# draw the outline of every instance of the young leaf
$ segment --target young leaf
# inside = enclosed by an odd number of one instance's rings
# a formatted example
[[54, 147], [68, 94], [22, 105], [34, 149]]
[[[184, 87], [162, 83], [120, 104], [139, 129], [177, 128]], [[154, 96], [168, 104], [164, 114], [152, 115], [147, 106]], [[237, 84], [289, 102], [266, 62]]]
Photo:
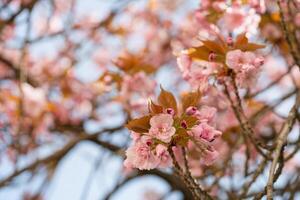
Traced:
[[239, 45], [237, 48], [243, 51], [254, 51], [258, 49], [264, 48], [266, 46], [262, 45], [253, 43], [249, 43], [247, 44]]
[[128, 128], [128, 129], [138, 133], [147, 133], [149, 131], [150, 127], [150, 123], [149, 123], [151, 116], [145, 116], [140, 118], [134, 119], [130, 121], [126, 124], [126, 128]]
[[188, 50], [188, 55], [193, 59], [199, 60], [203, 60], [208, 61], [209, 53], [212, 51], [208, 49], [208, 48], [204, 46], [199, 46], [201, 47], [195, 47]]
[[161, 106], [163, 106], [163, 108], [170, 108], [174, 109], [175, 113], [177, 112], [177, 105], [176, 100], [172, 93], [169, 92], [165, 90], [161, 87], [161, 92], [158, 98], [158, 101]]
[[210, 51], [212, 51], [219, 54], [225, 54], [226, 52], [225, 48], [217, 41], [212, 41], [206, 40], [208, 41], [202, 41], [202, 42], [206, 48], [207, 47]]
[[197, 106], [201, 98], [201, 94], [199, 90], [195, 92], [190, 92], [182, 95], [182, 105], [183, 113], [188, 107], [193, 106]]
[[243, 51], [254, 51], [258, 49], [266, 47], [263, 45], [261, 45], [253, 43], [249, 43], [245, 33], [242, 34], [238, 35], [234, 46], [235, 49], [239, 49]]
[[149, 99], [148, 105], [148, 109], [150, 114], [158, 114], [163, 112], [163, 107], [152, 102], [154, 101], [150, 100]]
[[121, 56], [113, 63], [120, 69], [128, 74], [134, 74], [139, 72], [142, 71], [148, 74], [150, 74], [156, 71], [156, 68], [153, 66], [149, 64], [143, 62], [143, 58], [142, 56], [130, 54], [128, 52], [128, 54]]
[[248, 43], [248, 38], [246, 37], [246, 33], [241, 33], [243, 34], [239, 34], [236, 39], [235, 46], [243, 45]]

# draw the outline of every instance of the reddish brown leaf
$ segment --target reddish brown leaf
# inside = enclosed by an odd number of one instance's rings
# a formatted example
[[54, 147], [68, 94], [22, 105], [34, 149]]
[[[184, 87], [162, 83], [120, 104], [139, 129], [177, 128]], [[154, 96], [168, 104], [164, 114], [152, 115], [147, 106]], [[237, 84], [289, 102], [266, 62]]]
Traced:
[[249, 44], [245, 44], [237, 46], [237, 48], [243, 51], [254, 51], [258, 49], [264, 48], [266, 46], [262, 45], [253, 43], [247, 43]]
[[141, 56], [137, 56], [132, 54], [127, 54], [124, 56], [122, 56], [118, 58], [116, 62], [113, 63], [121, 70], [129, 74], [134, 74], [138, 72], [143, 71], [148, 74], [150, 74], [156, 71], [156, 68], [153, 66], [149, 64], [143, 62], [143, 58]]
[[203, 46], [199, 46], [201, 47], [197, 47], [189, 49], [188, 55], [193, 59], [201, 60], [205, 60], [208, 61], [208, 59], [210, 51], [207, 47]]
[[149, 123], [151, 116], [145, 116], [140, 118], [134, 119], [130, 121], [126, 124], [126, 128], [128, 128], [128, 129], [138, 133], [147, 133], [149, 131], [150, 127], [150, 123]]
[[249, 43], [248, 42], [248, 38], [246, 37], [246, 33], [241, 33], [243, 34], [239, 34], [236, 39], [235, 45], [237, 46], [241, 45]]
[[150, 100], [149, 99], [148, 106], [149, 113], [154, 114], [158, 114], [163, 112], [163, 107], [152, 102], [154, 101]]
[[170, 108], [174, 109], [175, 113], [177, 113], [177, 105], [176, 100], [172, 93], [165, 90], [161, 87], [161, 92], [158, 98], [158, 101], [161, 106], [163, 106], [163, 108]]
[[201, 94], [199, 90], [195, 92], [190, 92], [182, 95], [182, 105], [183, 113], [188, 107], [193, 106], [197, 106], [201, 98]]
[[212, 41], [206, 40], [208, 41], [202, 41], [205, 47], [209, 49], [209, 50], [219, 54], [225, 54], [226, 52], [225, 48], [222, 46], [220, 42], [216, 41]]

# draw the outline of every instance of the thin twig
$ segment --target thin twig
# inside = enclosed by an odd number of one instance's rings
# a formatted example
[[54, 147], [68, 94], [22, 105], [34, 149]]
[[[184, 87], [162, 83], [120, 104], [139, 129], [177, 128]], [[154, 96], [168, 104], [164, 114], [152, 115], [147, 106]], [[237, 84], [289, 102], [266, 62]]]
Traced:
[[296, 117], [298, 110], [300, 102], [300, 95], [299, 90], [298, 92], [295, 104], [289, 113], [288, 117], [281, 130], [279, 134], [273, 160], [272, 164], [270, 169], [269, 176], [267, 184], [267, 199], [269, 200], [273, 199], [273, 190], [274, 178], [274, 174], [280, 155], [280, 153], [286, 142], [287, 136], [291, 130], [296, 119]]

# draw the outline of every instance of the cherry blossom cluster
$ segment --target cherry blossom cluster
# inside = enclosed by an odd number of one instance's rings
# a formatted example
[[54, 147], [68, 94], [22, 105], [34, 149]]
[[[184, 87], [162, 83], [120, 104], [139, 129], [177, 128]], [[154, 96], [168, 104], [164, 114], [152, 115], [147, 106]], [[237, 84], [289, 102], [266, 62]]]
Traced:
[[226, 39], [219, 35], [219, 39], [213, 40], [199, 41], [200, 45], [186, 50], [181, 51], [177, 59], [178, 65], [183, 74], [183, 78], [189, 82], [194, 88], [199, 88], [202, 92], [206, 92], [211, 84], [219, 80], [226, 80], [226, 77], [232, 77], [236, 79], [236, 81], [240, 87], [245, 88], [250, 87], [256, 79], [258, 73], [264, 63], [264, 57], [259, 53], [253, 52], [265, 46], [253, 43], [249, 43], [245, 34], [241, 34], [237, 36], [235, 42], [230, 36]]
[[246, 87], [254, 84], [254, 82], [258, 72], [260, 71], [260, 68], [264, 62], [264, 58], [260, 56], [257, 57], [253, 52], [248, 51], [244, 52], [238, 49], [237, 50], [233, 50], [228, 52], [226, 55], [226, 65], [235, 72], [238, 85], [242, 87]]
[[162, 90], [158, 98], [158, 104], [156, 104], [151, 101], [149, 103], [149, 114], [138, 119], [134, 119], [127, 124], [127, 128], [131, 130], [131, 135], [133, 139], [133, 144], [126, 150], [126, 159], [124, 162], [126, 168], [150, 169], [157, 168], [164, 168], [172, 166], [173, 163], [171, 154], [175, 153], [175, 157], [180, 157], [180, 148], [195, 149], [201, 156], [204, 164], [209, 165], [216, 159], [218, 154], [213, 146], [213, 141], [221, 135], [222, 133], [215, 128], [215, 122], [214, 122], [216, 110], [215, 108], [207, 106], [201, 106], [200, 110], [197, 107], [201, 96], [199, 92], [194, 92], [186, 94], [182, 99], [182, 108], [178, 110], [175, 98], [171, 93], [162, 89]]

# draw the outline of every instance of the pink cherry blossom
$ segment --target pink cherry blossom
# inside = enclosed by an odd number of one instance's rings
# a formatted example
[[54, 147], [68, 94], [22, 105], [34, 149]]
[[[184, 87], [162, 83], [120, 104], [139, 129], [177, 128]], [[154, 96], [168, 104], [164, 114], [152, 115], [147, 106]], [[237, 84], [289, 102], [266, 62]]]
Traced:
[[203, 106], [200, 110], [195, 113], [195, 115], [201, 122], [212, 123], [215, 117], [216, 112], [217, 112], [216, 108], [208, 106]]
[[172, 137], [175, 133], [176, 129], [172, 126], [174, 121], [171, 115], [167, 114], [160, 114], [155, 116], [154, 116], [150, 119], [150, 123], [151, 127], [149, 131], [149, 135], [158, 139], [164, 142], [170, 142]]
[[258, 58], [254, 53], [250, 52], [243, 52], [240, 50], [232, 50], [234, 51], [229, 51], [226, 56], [226, 63], [228, 67], [234, 70], [236, 74], [236, 78], [237, 82], [240, 87], [246, 87], [252, 85], [252, 83], [256, 80], [256, 76], [260, 69], [260, 68], [264, 63], [264, 58], [260, 56]]
[[196, 138], [194, 139], [200, 140], [202, 139], [207, 141], [209, 142], [213, 141], [216, 137], [219, 137], [222, 133], [206, 123], [199, 123], [201, 124], [194, 126], [191, 130], [191, 134]]
[[256, 57], [254, 53], [250, 52], [242, 52], [242, 51], [238, 49], [238, 50], [229, 51], [226, 55], [226, 63], [228, 66], [228, 67], [237, 71], [241, 70], [241, 69], [244, 64], [248, 64], [252, 62], [253, 62]]
[[148, 170], [152, 169], [157, 167], [158, 163], [158, 160], [154, 153], [151, 149], [151, 145], [153, 142], [151, 138], [147, 136], [143, 136], [126, 150], [126, 159], [124, 162], [125, 167], [128, 168], [137, 168], [141, 170], [145, 169]]

